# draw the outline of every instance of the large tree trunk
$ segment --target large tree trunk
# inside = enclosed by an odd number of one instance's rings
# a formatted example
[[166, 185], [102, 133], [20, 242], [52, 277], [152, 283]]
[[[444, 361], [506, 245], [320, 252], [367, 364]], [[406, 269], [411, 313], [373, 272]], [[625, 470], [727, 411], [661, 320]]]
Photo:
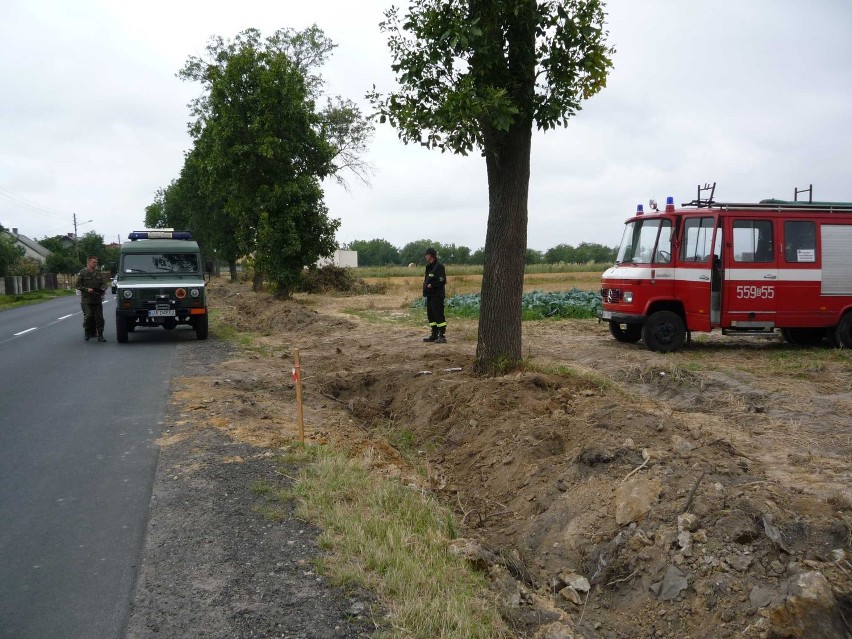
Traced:
[[238, 277], [237, 266], [236, 260], [229, 260], [228, 263], [230, 275], [230, 282], [234, 282], [238, 281]]
[[522, 357], [521, 318], [521, 303], [527, 241], [528, 202], [531, 144], [531, 126], [518, 122], [506, 132], [486, 130], [484, 142], [489, 191], [489, 211], [484, 252], [484, 265], [476, 358], [477, 372], [496, 374], [516, 368]]

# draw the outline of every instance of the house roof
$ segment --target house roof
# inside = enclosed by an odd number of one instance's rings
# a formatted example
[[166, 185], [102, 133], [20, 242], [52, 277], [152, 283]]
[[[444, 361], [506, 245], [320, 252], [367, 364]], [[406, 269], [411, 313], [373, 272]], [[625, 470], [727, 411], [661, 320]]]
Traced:
[[52, 252], [34, 240], [28, 237], [18, 233], [15, 233], [5, 228], [3, 232], [10, 236], [15, 241], [24, 247], [28, 253], [34, 253], [41, 257], [44, 260], [53, 253]]

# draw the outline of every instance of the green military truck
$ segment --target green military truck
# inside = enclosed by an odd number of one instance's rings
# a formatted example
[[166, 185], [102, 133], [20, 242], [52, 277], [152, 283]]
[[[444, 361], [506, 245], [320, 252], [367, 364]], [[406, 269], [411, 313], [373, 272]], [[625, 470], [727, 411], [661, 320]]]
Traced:
[[113, 286], [116, 297], [116, 334], [118, 343], [127, 343], [129, 334], [139, 327], [160, 327], [171, 330], [182, 324], [194, 328], [197, 339], [203, 340], [208, 338], [208, 313], [206, 299], [205, 272], [212, 272], [212, 262], [202, 271], [201, 253], [197, 243], [193, 241], [189, 232], [159, 229], [132, 232], [120, 247], [120, 261], [117, 267]]

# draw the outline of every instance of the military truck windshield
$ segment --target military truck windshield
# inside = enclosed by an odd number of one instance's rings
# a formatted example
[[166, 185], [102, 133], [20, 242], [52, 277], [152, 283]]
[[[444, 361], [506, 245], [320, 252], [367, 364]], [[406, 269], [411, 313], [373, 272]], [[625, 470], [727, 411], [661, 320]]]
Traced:
[[125, 254], [122, 267], [124, 273], [133, 274], [152, 274], [175, 273], [196, 274], [200, 272], [198, 255], [191, 253], [158, 253], [156, 254]]

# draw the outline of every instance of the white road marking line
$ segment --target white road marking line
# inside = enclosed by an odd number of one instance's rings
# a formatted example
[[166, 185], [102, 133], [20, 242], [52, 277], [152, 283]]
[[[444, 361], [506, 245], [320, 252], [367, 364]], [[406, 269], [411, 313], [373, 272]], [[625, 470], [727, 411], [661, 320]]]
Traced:
[[19, 336], [29, 332], [37, 330], [37, 327], [33, 327], [20, 332], [14, 334], [14, 336]]
[[75, 315], [73, 314], [70, 314], [57, 318], [57, 321], [65, 319], [69, 317], [73, 317]]

